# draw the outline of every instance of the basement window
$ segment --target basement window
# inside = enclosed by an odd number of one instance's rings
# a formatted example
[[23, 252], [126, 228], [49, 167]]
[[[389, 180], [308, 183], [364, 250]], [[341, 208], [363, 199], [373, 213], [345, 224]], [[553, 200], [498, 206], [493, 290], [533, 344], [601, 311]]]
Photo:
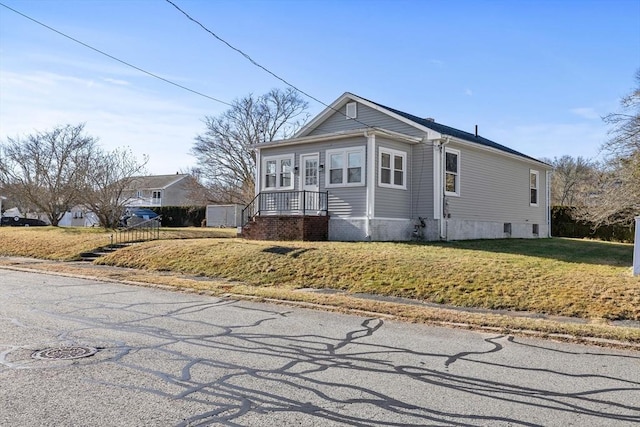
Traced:
[[504, 223], [503, 227], [503, 231], [506, 236], [511, 236], [512, 230], [512, 224], [510, 223]]
[[539, 234], [539, 224], [532, 224], [532, 233], [534, 236], [538, 236]]

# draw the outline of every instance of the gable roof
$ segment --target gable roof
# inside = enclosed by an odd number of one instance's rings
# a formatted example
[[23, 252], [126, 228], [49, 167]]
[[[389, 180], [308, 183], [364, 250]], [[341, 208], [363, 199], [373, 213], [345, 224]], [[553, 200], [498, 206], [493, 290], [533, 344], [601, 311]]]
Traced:
[[185, 174], [174, 174], [172, 175], [161, 175], [139, 176], [133, 178], [131, 182], [131, 186], [138, 190], [143, 189], [164, 189], [176, 183], [181, 180], [186, 178], [191, 175]]
[[[450, 136], [461, 140], [507, 153], [540, 163], [546, 165], [546, 163], [486, 138], [429, 120], [374, 102], [348, 92], [346, 92], [330, 105], [307, 125], [298, 132], [294, 137], [302, 137], [307, 135], [327, 118], [336, 112], [349, 101], [356, 101], [396, 118], [411, 126], [423, 131], [431, 130], [443, 136]], [[372, 128], [375, 127], [363, 122], [360, 122], [366, 127]]]

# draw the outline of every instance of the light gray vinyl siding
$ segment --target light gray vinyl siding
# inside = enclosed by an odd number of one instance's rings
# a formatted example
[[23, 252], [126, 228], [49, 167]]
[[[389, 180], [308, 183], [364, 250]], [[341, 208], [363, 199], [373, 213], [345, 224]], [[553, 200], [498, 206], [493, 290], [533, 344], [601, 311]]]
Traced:
[[[319, 163], [325, 166], [323, 171], [319, 172], [319, 192], [329, 191], [329, 216], [362, 217], [366, 215], [366, 185], [351, 187], [339, 187], [325, 188], [326, 176], [329, 170], [326, 160], [326, 150], [359, 147], [364, 147], [366, 156], [366, 149], [367, 139], [363, 136], [338, 140], [308, 144], [302, 144], [294, 146], [275, 146], [261, 149], [261, 157], [280, 156], [294, 154], [294, 166], [300, 167], [298, 173], [294, 174], [294, 190], [298, 192], [301, 188], [300, 165], [300, 155], [319, 153]], [[366, 183], [366, 160], [364, 166], [364, 178]], [[260, 180], [265, 179], [261, 175]]]
[[[375, 175], [375, 210], [374, 217], [379, 218], [410, 218], [411, 212], [411, 196], [412, 192], [411, 171], [411, 146], [407, 144], [386, 140], [376, 136]], [[380, 187], [378, 183], [380, 170], [379, 162], [380, 158], [380, 148], [388, 148], [406, 153], [406, 166], [407, 170], [406, 177], [406, 190], [396, 188]]]
[[360, 103], [357, 103], [357, 116], [356, 120], [350, 119], [346, 119], [346, 105], [329, 117], [308, 135], [320, 135], [330, 133], [364, 128], [372, 126], [381, 128], [401, 133], [408, 135], [421, 137], [425, 133], [405, 123], [390, 116]]
[[366, 215], [366, 187], [362, 187], [328, 188], [329, 198], [329, 217], [352, 217], [361, 218]]
[[[458, 146], [453, 143], [447, 146], [460, 150], [460, 197], [446, 196], [448, 212], [453, 219], [508, 222], [528, 222], [532, 224], [546, 224], [546, 202], [545, 198], [546, 178], [545, 170], [527, 162], [481, 150]], [[531, 169], [539, 171], [538, 206], [534, 207], [530, 206], [530, 173]]]
[[433, 204], [434, 200], [433, 163], [433, 145], [430, 143], [413, 145], [411, 152], [410, 165], [412, 189], [412, 217], [433, 218], [433, 214], [434, 208]]

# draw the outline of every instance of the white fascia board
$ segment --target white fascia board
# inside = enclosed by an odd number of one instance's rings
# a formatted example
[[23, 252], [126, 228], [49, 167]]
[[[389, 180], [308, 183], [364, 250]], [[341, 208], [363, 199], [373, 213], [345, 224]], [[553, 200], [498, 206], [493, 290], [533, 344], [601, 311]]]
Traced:
[[423, 139], [383, 129], [373, 128], [366, 129], [362, 128], [353, 130], [336, 132], [334, 133], [274, 141], [257, 144], [250, 146], [254, 149], [306, 144], [360, 136], [365, 137], [372, 134], [383, 136], [398, 141], [414, 144], [420, 143]]
[[475, 148], [483, 151], [487, 151], [501, 156], [507, 157], [521, 161], [530, 164], [534, 165], [539, 168], [546, 170], [550, 170], [553, 168], [551, 166], [539, 160], [531, 159], [518, 155], [510, 153], [491, 147], [469, 141], [455, 137], [446, 135], [445, 136], [449, 137], [451, 142], [469, 147]]

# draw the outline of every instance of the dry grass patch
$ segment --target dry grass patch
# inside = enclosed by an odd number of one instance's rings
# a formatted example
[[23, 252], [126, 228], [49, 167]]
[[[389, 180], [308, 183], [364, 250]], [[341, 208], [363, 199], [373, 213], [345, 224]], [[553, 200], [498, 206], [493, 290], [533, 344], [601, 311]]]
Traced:
[[[88, 252], [101, 247], [107, 246], [111, 241], [111, 235], [116, 233], [112, 230], [105, 230], [100, 228], [80, 227], [0, 227], [0, 255], [7, 256], [20, 256], [56, 260], [74, 260], [79, 258], [81, 253]], [[220, 238], [235, 237], [236, 229], [196, 228], [161, 228], [160, 233], [160, 239], [185, 239]]]
[[625, 319], [640, 320], [640, 280], [629, 275], [633, 245], [563, 239], [482, 241], [423, 244], [398, 243], [282, 242], [278, 243], [229, 239], [192, 240], [149, 242], [119, 251], [101, 259], [99, 263], [160, 271], [171, 271], [239, 281], [255, 287], [291, 290], [303, 288], [332, 288], [354, 293], [360, 292], [410, 298], [465, 307], [527, 311], [592, 319]]

